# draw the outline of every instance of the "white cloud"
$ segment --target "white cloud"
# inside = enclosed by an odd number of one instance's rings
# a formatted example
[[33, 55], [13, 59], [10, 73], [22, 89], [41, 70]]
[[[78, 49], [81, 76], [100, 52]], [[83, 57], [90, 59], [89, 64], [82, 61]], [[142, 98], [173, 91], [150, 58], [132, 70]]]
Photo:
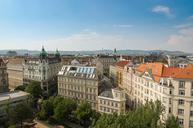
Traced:
[[179, 28], [180, 29], [187, 28], [193, 26], [193, 23], [187, 23], [183, 24], [175, 25], [174, 28]]
[[189, 20], [193, 20], [193, 15], [192, 15], [188, 17]]
[[169, 7], [161, 5], [158, 5], [152, 8], [152, 12], [158, 13], [162, 13], [162, 14], [166, 15], [166, 16], [171, 18], [175, 16], [171, 13], [171, 9]]
[[190, 28], [186, 28], [180, 29], [178, 30], [177, 34], [170, 35], [169, 40], [168, 38], [168, 43], [170, 47], [174, 47], [182, 50], [190, 50], [193, 46], [193, 27], [188, 27]]
[[114, 27], [127, 28], [131, 28], [135, 26], [128, 24], [116, 24], [112, 26]]

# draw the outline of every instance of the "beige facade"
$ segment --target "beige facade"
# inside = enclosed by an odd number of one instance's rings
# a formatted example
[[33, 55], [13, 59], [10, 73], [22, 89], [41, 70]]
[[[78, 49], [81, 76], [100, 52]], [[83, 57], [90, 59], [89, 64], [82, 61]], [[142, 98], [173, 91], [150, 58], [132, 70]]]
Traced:
[[165, 114], [162, 119], [165, 119], [171, 114], [178, 117], [181, 127], [188, 128], [189, 128], [193, 127], [193, 79], [192, 74], [193, 68], [191, 67], [180, 69], [182, 68], [173, 68], [165, 67], [164, 65], [160, 64], [152, 63], [154, 64], [142, 64], [139, 66], [135, 68], [133, 68], [126, 66], [124, 70], [124, 90], [126, 90], [127, 95], [134, 105], [138, 105], [143, 104], [149, 101], [154, 101], [158, 100], [162, 102], [162, 103], [165, 107]]
[[98, 77], [97, 72], [95, 67], [74, 66], [72, 66], [74, 65], [64, 65], [61, 70], [58, 74], [58, 95], [69, 98], [73, 98], [81, 102], [82, 101], [86, 101], [90, 103], [93, 109], [97, 110], [97, 106], [98, 88]]
[[104, 55], [100, 55], [96, 57], [98, 58], [95, 59], [95, 64], [96, 62], [97, 70], [98, 68], [100, 72], [101, 70], [101, 73], [106, 75], [109, 76], [109, 73], [110, 65], [114, 64], [116, 62], [116, 58], [113, 56]]
[[122, 89], [118, 88], [113, 88], [115, 89], [108, 90], [101, 93], [98, 97], [98, 111], [101, 113], [105, 113], [110, 114], [115, 113], [120, 114], [124, 114], [125, 112], [125, 104], [126, 100], [124, 91]]
[[3, 58], [0, 58], [0, 93], [7, 92], [9, 89], [8, 78], [7, 67], [6, 66], [7, 62], [4, 61]]
[[8, 77], [9, 85], [10, 89], [13, 89], [19, 85], [23, 85], [23, 64], [24, 58], [20, 57], [16, 58], [10, 58], [8, 63], [7, 66]]

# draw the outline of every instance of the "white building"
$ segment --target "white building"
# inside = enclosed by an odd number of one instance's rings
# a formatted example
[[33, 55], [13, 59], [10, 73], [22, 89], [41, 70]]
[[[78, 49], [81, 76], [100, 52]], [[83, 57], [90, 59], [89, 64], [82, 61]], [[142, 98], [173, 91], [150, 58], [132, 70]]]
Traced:
[[57, 52], [55, 55], [56, 56], [48, 56], [43, 47], [41, 52], [40, 57], [31, 57], [25, 58], [23, 66], [24, 68], [24, 84], [29, 82], [30, 81], [37, 81], [41, 83], [41, 86], [43, 90], [47, 91], [48, 94], [53, 93], [56, 91], [57, 83], [57, 74], [61, 67], [61, 64], [60, 55], [58, 51]]
[[126, 93], [136, 106], [142, 104], [143, 104], [149, 101], [153, 101], [160, 100], [165, 107], [165, 116], [163, 116], [163, 119], [166, 119], [168, 115], [173, 114], [174, 116], [178, 116], [179, 121], [181, 126], [185, 128], [193, 127], [193, 66], [191, 65], [187, 65], [189, 66], [181, 68], [179, 67], [168, 67], [164, 65], [161, 63], [144, 63], [146, 64], [141, 64], [135, 68], [125, 68], [125, 75], [129, 76], [127, 77], [123, 77], [124, 81], [124, 87], [126, 87]]
[[103, 91], [98, 97], [98, 111], [101, 113], [105, 113], [110, 114], [115, 113], [120, 114], [124, 114], [125, 112], [125, 104], [126, 100], [124, 91], [120, 88], [114, 88], [114, 89]]

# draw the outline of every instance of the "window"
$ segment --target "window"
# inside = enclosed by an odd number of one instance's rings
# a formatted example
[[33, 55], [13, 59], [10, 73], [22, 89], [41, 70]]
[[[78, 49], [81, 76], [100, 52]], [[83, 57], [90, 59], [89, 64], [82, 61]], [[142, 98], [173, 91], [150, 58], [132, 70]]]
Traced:
[[178, 109], [178, 115], [183, 115], [184, 113], [184, 109]]
[[180, 125], [183, 125], [184, 124], [184, 120], [182, 119], [178, 119]]
[[180, 81], [179, 84], [179, 88], [185, 88], [185, 82], [184, 81]]
[[183, 95], [184, 96], [185, 95], [185, 91], [183, 90], [179, 90], [179, 95]]
[[193, 91], [191, 91], [191, 95], [193, 98]]
[[172, 94], [172, 90], [171, 88], [169, 94], [171, 95]]
[[190, 104], [190, 106], [193, 106], [193, 101], [191, 101]]
[[189, 127], [193, 128], [191, 127], [193, 127], [193, 121], [190, 120]]
[[169, 104], [172, 104], [172, 101], [170, 97], [169, 100]]
[[169, 107], [169, 113], [171, 113], [171, 107]]
[[191, 88], [192, 90], [193, 88], [193, 83], [192, 81]]
[[190, 117], [193, 117], [193, 111], [190, 111]]
[[178, 102], [179, 105], [184, 105], [184, 100], [183, 99], [179, 99]]
[[118, 107], [118, 105], [119, 104], [115, 103], [115, 107]]

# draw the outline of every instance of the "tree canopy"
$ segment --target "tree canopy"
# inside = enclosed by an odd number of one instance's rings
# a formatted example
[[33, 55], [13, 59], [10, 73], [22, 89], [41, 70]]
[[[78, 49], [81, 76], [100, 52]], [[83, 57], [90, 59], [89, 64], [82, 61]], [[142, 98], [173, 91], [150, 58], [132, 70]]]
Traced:
[[31, 94], [33, 98], [37, 99], [41, 97], [42, 93], [42, 88], [41, 90], [40, 82], [32, 81], [27, 85], [27, 88], [26, 86], [25, 91]]
[[[166, 128], [172, 128], [176, 127], [177, 128], [179, 127], [178, 121], [173, 119], [168, 118], [168, 120], [166, 120], [166, 126], [164, 121], [159, 118], [163, 116], [164, 108], [159, 101], [155, 101], [157, 102], [147, 102], [146, 104], [139, 107], [135, 110], [130, 111], [124, 115], [120, 114], [122, 115], [112, 114], [113, 115], [104, 114], [101, 116], [99, 118], [95, 123], [94, 121], [91, 127], [95, 128], [99, 128], [103, 127], [108, 128]], [[172, 126], [173, 126], [175, 127], [171, 127]], [[169, 127], [166, 127], [167, 126]]]
[[33, 119], [34, 115], [33, 114], [33, 110], [28, 104], [23, 102], [23, 103], [18, 104], [15, 106], [14, 107], [12, 106], [9, 108], [8, 113], [9, 120], [11, 124], [18, 124], [20, 123], [22, 127], [22, 125], [23, 121], [30, 120], [28, 119]]

